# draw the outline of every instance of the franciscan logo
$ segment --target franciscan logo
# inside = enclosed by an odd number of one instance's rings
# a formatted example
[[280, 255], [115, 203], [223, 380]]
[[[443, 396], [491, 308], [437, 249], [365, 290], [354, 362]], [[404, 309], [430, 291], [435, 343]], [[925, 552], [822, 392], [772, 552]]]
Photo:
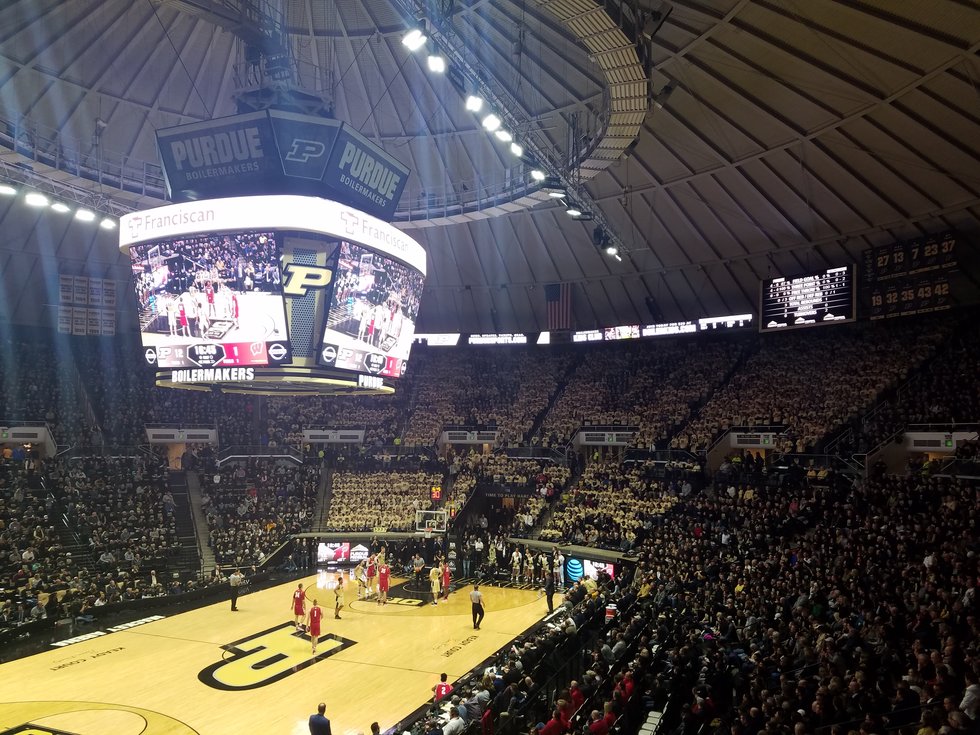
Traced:
[[296, 631], [293, 623], [285, 623], [221, 647], [233, 655], [204, 669], [197, 675], [201, 682], [213, 688], [228, 691], [238, 691], [258, 688], [278, 681], [298, 671], [325, 659], [355, 644], [355, 641], [330, 634], [320, 637], [318, 645], [319, 651], [314, 657], [309, 651], [309, 637]]

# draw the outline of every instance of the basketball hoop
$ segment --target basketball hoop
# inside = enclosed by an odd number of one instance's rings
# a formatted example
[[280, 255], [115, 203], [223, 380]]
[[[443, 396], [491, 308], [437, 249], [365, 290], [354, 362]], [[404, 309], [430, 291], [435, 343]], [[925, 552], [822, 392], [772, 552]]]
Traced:
[[432, 535], [432, 529], [430, 526], [426, 526], [424, 530], [424, 538], [427, 539], [431, 539]]

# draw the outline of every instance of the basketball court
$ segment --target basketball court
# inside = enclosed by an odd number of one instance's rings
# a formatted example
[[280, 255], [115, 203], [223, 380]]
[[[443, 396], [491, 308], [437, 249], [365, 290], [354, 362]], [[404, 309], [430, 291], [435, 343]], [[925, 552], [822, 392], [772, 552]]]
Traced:
[[[321, 573], [241, 597], [235, 613], [227, 600], [178, 615], [150, 621], [102, 635], [0, 665], [0, 733], [69, 733], [73, 735], [214, 735], [250, 733], [308, 735], [308, 717], [323, 700], [335, 735], [367, 733], [374, 720], [386, 731], [428, 701], [442, 671], [452, 681], [465, 674], [544, 617], [547, 603], [538, 591], [481, 586], [487, 613], [479, 631], [473, 630], [468, 596], [473, 587], [466, 584], [436, 606], [397, 595], [404, 579], [394, 578], [389, 605], [356, 600], [356, 585], [347, 583], [342, 620], [332, 618], [335, 573]], [[314, 659], [309, 639], [292, 625], [291, 594], [300, 580], [324, 610], [323, 630]]]

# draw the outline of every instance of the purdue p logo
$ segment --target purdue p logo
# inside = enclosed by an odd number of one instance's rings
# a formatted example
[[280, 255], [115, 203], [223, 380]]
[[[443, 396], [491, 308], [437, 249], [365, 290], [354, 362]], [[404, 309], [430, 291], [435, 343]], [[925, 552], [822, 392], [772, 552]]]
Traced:
[[276, 682], [289, 675], [327, 658], [355, 644], [355, 641], [328, 634], [319, 639], [320, 651], [313, 657], [308, 648], [308, 636], [297, 634], [293, 623], [286, 623], [220, 647], [233, 655], [228, 658], [207, 667], [200, 672], [198, 677], [201, 682], [213, 688], [228, 691], [238, 691], [258, 688]]
[[311, 266], [294, 263], [287, 263], [284, 268], [285, 281], [283, 287], [283, 294], [290, 296], [304, 296], [309, 289], [321, 289], [329, 285], [332, 279], [332, 269], [319, 266]]

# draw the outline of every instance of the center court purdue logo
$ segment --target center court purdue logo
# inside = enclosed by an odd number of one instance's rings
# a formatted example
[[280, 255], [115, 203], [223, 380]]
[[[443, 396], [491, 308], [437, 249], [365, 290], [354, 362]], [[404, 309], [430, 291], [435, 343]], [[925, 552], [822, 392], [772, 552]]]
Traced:
[[319, 651], [315, 656], [310, 653], [308, 646], [309, 636], [298, 633], [292, 623], [286, 623], [220, 647], [233, 655], [207, 667], [199, 673], [198, 678], [201, 682], [213, 688], [226, 691], [240, 691], [258, 688], [273, 683], [355, 645], [356, 641], [329, 634], [319, 637]]

